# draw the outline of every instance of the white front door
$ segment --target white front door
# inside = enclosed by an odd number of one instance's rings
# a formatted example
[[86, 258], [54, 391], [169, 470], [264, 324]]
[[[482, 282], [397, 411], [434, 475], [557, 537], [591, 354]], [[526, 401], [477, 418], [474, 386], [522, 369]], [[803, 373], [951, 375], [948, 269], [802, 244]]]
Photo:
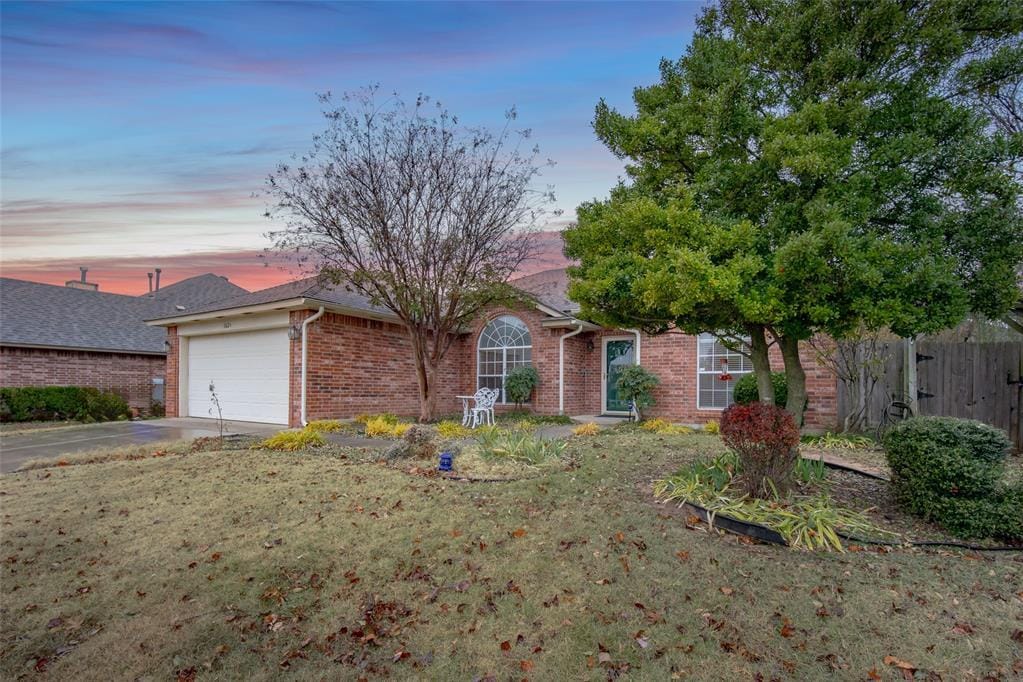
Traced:
[[190, 337], [187, 344], [187, 415], [195, 417], [217, 417], [217, 411], [211, 400], [210, 383], [214, 386], [224, 418], [232, 420], [287, 424], [289, 403], [289, 341], [286, 328]]

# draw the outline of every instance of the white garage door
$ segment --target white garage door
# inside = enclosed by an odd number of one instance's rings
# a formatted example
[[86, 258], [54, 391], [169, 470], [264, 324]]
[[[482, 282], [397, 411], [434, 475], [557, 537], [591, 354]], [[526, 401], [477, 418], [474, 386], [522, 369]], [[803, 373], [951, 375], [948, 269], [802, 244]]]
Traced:
[[289, 342], [286, 328], [190, 337], [188, 343], [188, 415], [196, 417], [210, 417], [211, 399], [209, 388], [210, 382], [214, 383], [225, 419], [288, 424], [289, 360]]

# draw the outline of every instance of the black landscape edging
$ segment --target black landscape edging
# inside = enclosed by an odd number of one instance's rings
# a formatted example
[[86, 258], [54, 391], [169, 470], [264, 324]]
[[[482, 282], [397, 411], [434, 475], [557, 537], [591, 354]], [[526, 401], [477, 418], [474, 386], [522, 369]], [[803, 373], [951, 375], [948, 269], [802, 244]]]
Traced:
[[846, 465], [828, 461], [820, 458], [804, 457], [800, 454], [800, 458], [812, 462], [823, 462], [824, 466], [830, 468], [838, 470], [846, 471], [877, 480], [886, 481], [890, 481], [889, 477], [864, 470], [854, 466]]
[[685, 502], [683, 506], [687, 508], [711, 527], [718, 527], [733, 533], [750, 537], [769, 543], [788, 546], [788, 542], [776, 531], [760, 524], [753, 522], [747, 522], [719, 513], [711, 514], [706, 508], [691, 502]]
[[[776, 531], [758, 523], [739, 520], [722, 513], [714, 513], [712, 522], [710, 512], [702, 506], [686, 501], [682, 506], [692, 512], [711, 527], [718, 527], [727, 531], [772, 544], [790, 546], [788, 542]], [[839, 537], [851, 543], [869, 545], [895, 547], [949, 547], [979, 551], [1006, 551], [1023, 552], [1023, 546], [983, 546], [954, 541], [893, 541], [871, 540], [836, 532]]]

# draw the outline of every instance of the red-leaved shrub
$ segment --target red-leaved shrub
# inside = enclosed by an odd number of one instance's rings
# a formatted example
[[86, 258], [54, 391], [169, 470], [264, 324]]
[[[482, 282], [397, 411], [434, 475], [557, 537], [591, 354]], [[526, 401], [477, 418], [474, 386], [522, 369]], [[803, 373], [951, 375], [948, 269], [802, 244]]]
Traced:
[[739, 479], [748, 494], [755, 497], [769, 497], [776, 491], [781, 495], [789, 488], [794, 467], [798, 456], [799, 430], [790, 414], [782, 408], [757, 401], [746, 405], [734, 404], [724, 411], [721, 418], [720, 431], [724, 443], [739, 456]]

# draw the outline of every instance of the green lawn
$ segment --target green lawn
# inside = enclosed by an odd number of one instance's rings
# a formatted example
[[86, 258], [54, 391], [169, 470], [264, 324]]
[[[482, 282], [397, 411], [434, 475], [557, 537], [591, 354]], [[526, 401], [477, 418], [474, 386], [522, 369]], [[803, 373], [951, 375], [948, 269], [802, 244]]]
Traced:
[[225, 679], [381, 677], [435, 679], [607, 679], [623, 674], [632, 679], [903, 679], [899, 661], [946, 679], [1009, 679], [1023, 673], [1023, 555], [904, 550], [820, 555], [746, 543], [686, 526], [685, 516], [652, 501], [649, 482], [689, 459], [717, 452], [721, 441], [709, 435], [663, 436], [624, 429], [570, 442], [570, 468], [515, 482], [469, 484], [418, 476], [374, 463], [315, 453], [217, 452], [36, 470], [0, 477], [3, 518], [0, 676], [64, 679]]

